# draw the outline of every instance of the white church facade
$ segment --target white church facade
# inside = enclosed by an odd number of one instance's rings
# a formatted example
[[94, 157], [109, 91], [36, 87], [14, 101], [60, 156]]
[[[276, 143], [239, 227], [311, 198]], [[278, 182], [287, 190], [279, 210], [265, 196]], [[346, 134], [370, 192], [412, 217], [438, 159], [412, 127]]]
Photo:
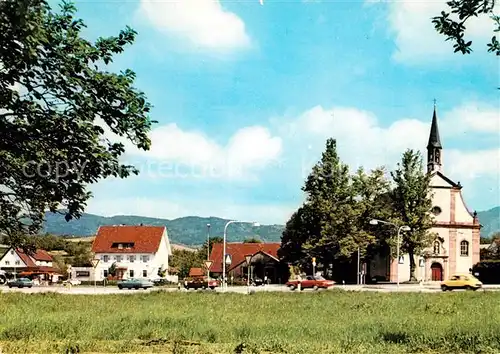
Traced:
[[[455, 182], [445, 175], [443, 171], [443, 149], [440, 138], [436, 110], [435, 106], [427, 148], [427, 172], [431, 174], [432, 199], [433, 203], [432, 212], [435, 220], [434, 225], [430, 232], [436, 235], [431, 245], [415, 258], [416, 270], [416, 276], [418, 280], [427, 281], [441, 281], [447, 279], [455, 273], [469, 273], [470, 269], [480, 260], [480, 224], [476, 212], [471, 212], [467, 207], [462, 195], [462, 187], [459, 182]], [[410, 277], [410, 262], [408, 253], [400, 256], [399, 260], [395, 259], [385, 262], [386, 279], [396, 283], [398, 277], [400, 282], [408, 281]], [[380, 274], [380, 262], [371, 262], [371, 271]]]

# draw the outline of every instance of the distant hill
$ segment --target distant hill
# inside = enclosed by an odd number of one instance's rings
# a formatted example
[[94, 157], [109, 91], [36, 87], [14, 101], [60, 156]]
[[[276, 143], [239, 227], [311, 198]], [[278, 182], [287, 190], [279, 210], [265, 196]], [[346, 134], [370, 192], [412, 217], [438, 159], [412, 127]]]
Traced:
[[[147, 217], [118, 215], [120, 216], [107, 217], [91, 214], [84, 214], [80, 219], [67, 222], [64, 220], [64, 216], [59, 214], [47, 213], [43, 229], [43, 232], [58, 235], [70, 235], [78, 237], [95, 235], [99, 226], [108, 225], [138, 225], [167, 226], [169, 237], [172, 243], [181, 244], [191, 246], [203, 244], [207, 238], [207, 224], [211, 224], [210, 231], [211, 237], [218, 236], [222, 237], [225, 224], [228, 220], [216, 217], [205, 217], [189, 216], [170, 220], [166, 219], [153, 218]], [[256, 237], [265, 242], [279, 242], [284, 227], [281, 225], [262, 225], [258, 227], [253, 227], [250, 223], [246, 224], [237, 223], [232, 225], [228, 228], [227, 237], [228, 241], [233, 242], [241, 241], [251, 237]]]
[[480, 223], [484, 226], [481, 230], [481, 237], [489, 237], [496, 232], [500, 232], [500, 206], [484, 211], [478, 212], [478, 216]]
[[[57, 235], [90, 236], [95, 234], [100, 225], [137, 225], [142, 224], [146, 225], [167, 226], [170, 239], [172, 243], [193, 246], [204, 244], [207, 237], [207, 223], [211, 224], [210, 232], [212, 236], [222, 236], [224, 227], [228, 220], [216, 217], [205, 217], [189, 216], [170, 220], [155, 218], [123, 215], [107, 217], [91, 214], [84, 214], [80, 219], [66, 222], [63, 216], [58, 214], [47, 213], [43, 231]], [[237, 242], [252, 237], [257, 237], [265, 242], [279, 242], [284, 226], [280, 225], [263, 225], [254, 228], [251, 224], [242, 224], [238, 223], [230, 226], [227, 233], [228, 241]], [[490, 237], [494, 232], [500, 231], [500, 206], [486, 211], [478, 212], [478, 216], [482, 226], [481, 237]]]

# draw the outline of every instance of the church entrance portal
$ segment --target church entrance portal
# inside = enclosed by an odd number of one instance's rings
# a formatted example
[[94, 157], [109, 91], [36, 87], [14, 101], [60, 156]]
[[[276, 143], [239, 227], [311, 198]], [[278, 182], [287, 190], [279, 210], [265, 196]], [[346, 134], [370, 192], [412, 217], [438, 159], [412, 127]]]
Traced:
[[431, 277], [432, 281], [442, 281], [443, 279], [443, 269], [441, 264], [439, 263], [433, 263], [431, 266], [431, 273], [432, 271]]

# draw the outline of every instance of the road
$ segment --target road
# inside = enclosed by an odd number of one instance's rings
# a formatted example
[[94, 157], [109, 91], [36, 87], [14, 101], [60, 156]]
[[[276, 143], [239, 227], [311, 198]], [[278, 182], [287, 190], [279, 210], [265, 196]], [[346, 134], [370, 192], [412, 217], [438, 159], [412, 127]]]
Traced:
[[[40, 293], [51, 292], [72, 295], [92, 295], [121, 294], [125, 295], [147, 293], [160, 291], [171, 292], [178, 292], [178, 288], [154, 288], [146, 290], [120, 290], [116, 287], [106, 287], [74, 286], [70, 288], [58, 286], [41, 286], [30, 288], [22, 288], [24, 289], [14, 288], [10, 289], [6, 286], [0, 286], [0, 292]], [[398, 287], [393, 284], [383, 284], [379, 285], [338, 285], [333, 288], [348, 291], [394, 292], [415, 292], [436, 293], [441, 292], [438, 284], [416, 285], [402, 284]], [[265, 285], [267, 286], [250, 287], [250, 292], [291, 292], [288, 288], [283, 285]], [[247, 287], [243, 286], [234, 287], [228, 286], [228, 292], [235, 293], [246, 294], [248, 291]], [[500, 291], [500, 285], [484, 285], [483, 291]], [[315, 292], [311, 289], [305, 289], [303, 293]], [[222, 292], [222, 288], [217, 288], [216, 292]], [[187, 290], [183, 289], [179, 292], [187, 292]], [[189, 292], [193, 292], [197, 290], [189, 290]], [[328, 290], [318, 290], [321, 291], [330, 291]], [[210, 290], [205, 291], [210, 293]]]

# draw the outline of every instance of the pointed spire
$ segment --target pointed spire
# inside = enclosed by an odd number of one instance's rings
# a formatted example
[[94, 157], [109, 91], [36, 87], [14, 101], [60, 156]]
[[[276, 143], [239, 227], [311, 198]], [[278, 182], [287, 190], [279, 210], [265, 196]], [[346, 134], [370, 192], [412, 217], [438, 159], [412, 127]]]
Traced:
[[436, 100], [434, 100], [434, 109], [431, 127], [429, 139], [428, 143], [427, 148], [431, 148], [431, 147], [435, 148], [442, 149], [439, 132], [437, 119], [436, 106]]

